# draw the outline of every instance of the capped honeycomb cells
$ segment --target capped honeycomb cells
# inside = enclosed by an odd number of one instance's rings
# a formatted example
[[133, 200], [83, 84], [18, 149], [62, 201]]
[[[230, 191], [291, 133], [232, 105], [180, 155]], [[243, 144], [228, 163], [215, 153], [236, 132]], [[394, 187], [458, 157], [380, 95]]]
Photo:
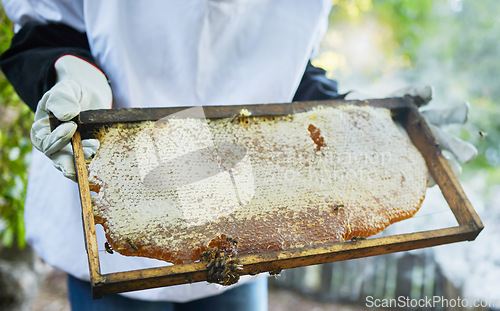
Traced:
[[100, 148], [88, 167], [89, 181], [96, 194], [92, 197], [95, 220], [105, 228], [107, 240], [113, 250], [124, 255], [150, 257], [178, 264], [196, 261], [214, 247], [214, 241], [226, 236], [237, 241], [237, 255], [241, 255], [329, 244], [374, 235], [393, 223], [414, 216], [424, 198], [428, 174], [424, 159], [405, 134], [399, 130], [390, 115], [390, 111], [382, 108], [343, 106], [336, 108], [321, 108], [308, 112], [273, 118], [246, 116], [230, 119], [203, 120], [186, 118], [131, 124], [115, 124], [100, 133]]

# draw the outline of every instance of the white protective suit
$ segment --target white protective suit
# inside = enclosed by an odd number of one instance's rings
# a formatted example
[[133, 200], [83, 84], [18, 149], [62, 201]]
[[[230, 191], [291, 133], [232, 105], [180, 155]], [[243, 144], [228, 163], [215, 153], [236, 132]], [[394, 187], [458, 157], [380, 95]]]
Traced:
[[[147, 107], [225, 105], [282, 102], [291, 101], [300, 81], [307, 63], [324, 34], [332, 0], [155, 0], [151, 1], [99, 0], [3, 0], [3, 6], [9, 18], [20, 26], [29, 21], [64, 23], [87, 34], [92, 54], [96, 62], [108, 77], [113, 93], [113, 107]], [[88, 264], [85, 250], [77, 185], [63, 176], [42, 153], [34, 150], [32, 160], [25, 211], [26, 239], [45, 261], [81, 279], [89, 279]], [[204, 282], [128, 293], [123, 295], [137, 299], [183, 302], [218, 294], [229, 288]], [[112, 272], [159, 266], [167, 263], [150, 259], [106, 254], [103, 250], [100, 254], [102, 272]], [[103, 247], [105, 239], [102, 228], [98, 228], [98, 244]], [[240, 283], [247, 281], [252, 277], [243, 277]]]

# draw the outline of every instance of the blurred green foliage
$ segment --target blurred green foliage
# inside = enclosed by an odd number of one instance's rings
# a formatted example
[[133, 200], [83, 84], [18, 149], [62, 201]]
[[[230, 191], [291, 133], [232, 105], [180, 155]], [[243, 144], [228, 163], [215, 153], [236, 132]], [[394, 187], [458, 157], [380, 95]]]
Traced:
[[442, 93], [442, 100], [450, 103], [468, 100], [471, 104], [470, 118], [466, 126], [461, 127], [462, 138], [474, 144], [478, 149], [478, 157], [469, 163], [463, 166], [465, 179], [480, 175], [487, 180], [488, 184], [500, 184], [500, 110], [497, 102], [500, 97], [497, 76], [500, 71], [500, 47], [497, 43], [500, 30], [500, 20], [495, 12], [500, 11], [500, 1], [492, 0], [442, 0], [433, 2], [433, 7], [427, 18], [427, 23], [434, 25], [422, 34], [424, 39], [415, 50], [415, 55], [413, 80], [431, 73], [436, 77], [431, 77], [432, 85]]
[[469, 163], [463, 165], [465, 179], [471, 178], [480, 174], [490, 184], [500, 184], [500, 109], [497, 102], [500, 97], [500, 89], [497, 76], [500, 71], [500, 46], [497, 41], [500, 30], [500, 19], [496, 16], [500, 9], [500, 1], [492, 0], [334, 0], [335, 10], [331, 17], [331, 27], [346, 21], [354, 23], [371, 18], [390, 29], [393, 40], [395, 44], [388, 46], [387, 57], [395, 55], [403, 56], [408, 62], [404, 68], [400, 68], [401, 74], [409, 84], [431, 84], [435, 90], [435, 101], [445, 105], [452, 105], [462, 101], [469, 101], [471, 105], [470, 118], [466, 126], [452, 128], [454, 132], [461, 132], [461, 137], [478, 147], [478, 157]]
[[415, 61], [417, 49], [427, 33], [432, 30], [433, 24], [430, 17], [433, 6], [433, 0], [333, 0], [335, 14], [330, 15], [332, 24], [347, 20], [351, 22], [358, 22], [368, 17], [375, 18], [379, 22], [388, 26], [392, 31], [393, 40], [397, 43], [397, 51], [386, 51], [390, 54], [395, 52], [400, 54], [410, 62]]
[[[432, 56], [437, 62], [445, 64], [444, 69], [448, 74], [448, 79], [441, 79], [437, 85], [441, 88], [455, 100], [464, 99], [468, 100], [472, 106], [469, 123], [462, 131], [463, 137], [474, 144], [478, 148], [479, 154], [475, 160], [464, 166], [465, 177], [471, 177], [481, 172], [490, 184], [500, 184], [500, 110], [498, 103], [500, 96], [500, 90], [497, 76], [500, 71], [500, 47], [498, 43], [498, 35], [500, 31], [500, 19], [496, 16], [500, 9], [500, 1], [492, 0], [485, 0], [477, 1], [471, 0], [455, 1], [447, 0], [448, 10], [441, 6], [441, 10], [436, 10], [433, 17], [438, 28], [446, 34], [438, 36], [440, 41], [428, 42], [424, 48], [428, 46], [434, 47], [435, 52]], [[415, 64], [424, 67], [425, 58]]]
[[407, 58], [410, 62], [414, 62], [417, 57], [416, 53], [422, 41], [425, 40], [427, 34], [434, 29], [434, 24], [431, 20], [431, 11], [433, 7], [433, 0], [375, 0], [373, 7], [373, 14], [382, 22], [390, 25], [393, 30], [393, 38], [398, 44], [398, 48], [402, 55]]
[[[2, 73], [0, 79], [0, 200], [0, 235], [3, 246], [11, 246], [16, 240], [19, 247], [25, 247], [23, 214], [29, 163], [31, 148], [31, 142], [29, 138], [29, 132], [33, 119], [33, 115], [29, 108], [19, 98], [12, 87]], [[13, 25], [6, 17], [2, 9], [0, 13], [0, 48], [3, 52], [9, 47], [13, 32]]]

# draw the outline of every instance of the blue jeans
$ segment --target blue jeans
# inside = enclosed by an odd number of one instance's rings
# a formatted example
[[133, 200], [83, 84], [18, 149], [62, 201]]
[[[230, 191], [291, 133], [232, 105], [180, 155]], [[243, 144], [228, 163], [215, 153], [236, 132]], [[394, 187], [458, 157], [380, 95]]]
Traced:
[[68, 275], [68, 297], [73, 311], [98, 311], [102, 310], [111, 311], [115, 310], [152, 311], [189, 311], [193, 310], [200, 311], [206, 310], [221, 311], [266, 311], [268, 306], [267, 291], [267, 278], [260, 278], [253, 282], [244, 284], [235, 288], [226, 291], [219, 295], [209, 297], [185, 303], [179, 303], [155, 301], [148, 301], [136, 300], [124, 297], [117, 294], [104, 296], [102, 299], [93, 300], [91, 296], [91, 284]]

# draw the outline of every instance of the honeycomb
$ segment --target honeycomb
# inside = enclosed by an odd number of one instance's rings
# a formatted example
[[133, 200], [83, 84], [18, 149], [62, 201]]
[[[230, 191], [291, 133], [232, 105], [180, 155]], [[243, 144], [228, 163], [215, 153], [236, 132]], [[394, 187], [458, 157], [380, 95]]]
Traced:
[[102, 224], [111, 249], [123, 255], [151, 257], [176, 264], [192, 262], [212, 256], [211, 249], [231, 245], [231, 253], [242, 255], [324, 245], [374, 235], [393, 223], [413, 216], [418, 210], [425, 196], [428, 173], [423, 157], [391, 117], [390, 111], [383, 108], [342, 106], [335, 108], [320, 108], [307, 112], [278, 117], [252, 117], [247, 114], [225, 119], [174, 118], [130, 124], [115, 124], [100, 130], [99, 137], [101, 145], [96, 155], [88, 165], [89, 181], [91, 185], [93, 209], [96, 223]]

